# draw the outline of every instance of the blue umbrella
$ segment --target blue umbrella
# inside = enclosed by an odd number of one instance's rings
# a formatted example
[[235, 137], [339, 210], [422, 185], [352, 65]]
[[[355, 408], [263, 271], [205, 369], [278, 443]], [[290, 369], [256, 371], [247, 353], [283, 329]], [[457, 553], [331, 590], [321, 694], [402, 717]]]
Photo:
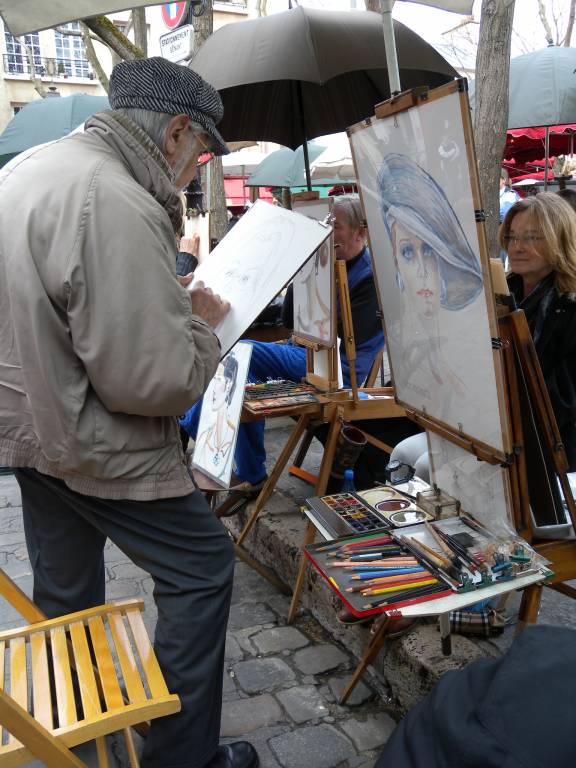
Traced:
[[[295, 187], [304, 187], [306, 183], [306, 168], [303, 147], [301, 146], [294, 150], [284, 147], [272, 153], [261, 162], [247, 180], [244, 186], [261, 186], [290, 188]], [[308, 142], [308, 156], [312, 163], [327, 147], [321, 143]], [[315, 179], [314, 184], [320, 186], [324, 184], [331, 186], [340, 181], [333, 179]]]
[[69, 133], [95, 113], [109, 108], [109, 103], [106, 97], [78, 93], [70, 96], [62, 97], [49, 96], [29, 103], [17, 113], [0, 136], [0, 167], [21, 152], [37, 145], [61, 138]]

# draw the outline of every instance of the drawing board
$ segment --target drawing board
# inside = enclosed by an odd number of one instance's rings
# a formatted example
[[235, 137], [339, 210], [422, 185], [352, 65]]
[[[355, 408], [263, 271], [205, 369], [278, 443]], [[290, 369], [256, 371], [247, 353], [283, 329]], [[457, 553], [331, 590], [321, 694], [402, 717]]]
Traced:
[[492, 348], [492, 338], [498, 335], [483, 232], [477, 222], [476, 212], [479, 201], [466, 94], [459, 81], [432, 91], [416, 105], [370, 120], [349, 129], [360, 194], [368, 223], [370, 245], [384, 319], [388, 352], [398, 402], [452, 432], [466, 436], [495, 450], [500, 457], [510, 450], [509, 428], [506, 415], [501, 364]]
[[193, 455], [192, 465], [224, 487], [229, 487], [233, 466], [234, 454], [240, 420], [246, 382], [252, 349], [252, 344], [244, 342], [237, 344], [220, 362], [216, 372], [204, 394]]
[[[334, 321], [334, 298], [333, 239], [331, 235], [297, 273], [293, 281], [294, 331], [296, 336], [314, 341], [324, 347], [335, 345], [336, 325]], [[332, 200], [324, 198], [312, 200], [293, 200], [293, 210], [319, 221], [323, 221], [331, 214]]]
[[221, 344], [223, 356], [227, 353], [260, 313], [331, 234], [331, 228], [301, 214], [258, 200], [211, 252], [206, 260], [199, 265], [194, 274], [194, 280], [188, 289], [193, 289], [195, 280], [201, 280], [208, 287], [231, 303], [231, 310], [215, 330]]

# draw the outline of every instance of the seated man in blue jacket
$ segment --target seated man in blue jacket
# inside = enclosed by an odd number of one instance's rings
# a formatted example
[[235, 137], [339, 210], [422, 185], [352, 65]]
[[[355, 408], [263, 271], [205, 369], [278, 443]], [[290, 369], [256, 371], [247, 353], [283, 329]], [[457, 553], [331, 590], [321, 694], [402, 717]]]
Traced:
[[[346, 195], [335, 199], [333, 208], [334, 220], [334, 243], [337, 258], [346, 261], [356, 352], [356, 374], [359, 385], [364, 381], [375, 357], [384, 344], [384, 337], [370, 255], [366, 243], [366, 224], [358, 195]], [[253, 349], [249, 372], [249, 381], [256, 382], [279, 378], [299, 382], [306, 374], [306, 350], [291, 343], [281, 344], [252, 341]], [[243, 481], [246, 491], [257, 491], [266, 478], [266, 453], [264, 445], [264, 421], [240, 424], [235, 454], [236, 474]], [[191, 437], [195, 438], [201, 405], [199, 400], [180, 422]], [[340, 352], [344, 387], [350, 386], [350, 369], [343, 343]], [[292, 312], [292, 294], [289, 289], [286, 298], [285, 323], [290, 323]], [[343, 338], [340, 308], [338, 301], [337, 312], [338, 337]]]

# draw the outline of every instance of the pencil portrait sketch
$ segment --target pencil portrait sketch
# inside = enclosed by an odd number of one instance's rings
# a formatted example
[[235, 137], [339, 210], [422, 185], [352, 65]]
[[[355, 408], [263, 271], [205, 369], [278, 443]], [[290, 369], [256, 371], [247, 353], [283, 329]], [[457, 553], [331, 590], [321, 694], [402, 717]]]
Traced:
[[233, 459], [245, 388], [252, 348], [249, 343], [239, 343], [220, 362], [216, 372], [205, 393], [198, 426], [197, 438], [195, 444], [192, 465], [224, 487], [229, 486], [233, 468]]
[[492, 341], [491, 322], [495, 324], [492, 296], [487, 295], [482, 258], [478, 238], [467, 153], [461, 150], [466, 144], [458, 94], [453, 93], [372, 123], [352, 133], [351, 140], [367, 221], [379, 293], [385, 321], [386, 339], [396, 394], [401, 403], [502, 452], [506, 426], [501, 413]]
[[215, 330], [221, 342], [222, 354], [226, 354], [260, 313], [281, 290], [331, 233], [332, 229], [302, 215], [259, 200], [227, 234], [196, 270], [193, 278], [200, 281], [231, 303], [231, 310]]
[[[332, 236], [315, 253], [295, 276], [293, 282], [294, 322], [294, 335], [315, 341], [326, 346], [333, 346], [335, 342], [335, 330], [333, 320], [333, 257]], [[323, 198], [315, 200], [294, 200], [293, 209], [298, 212], [321, 221], [330, 215], [332, 204], [330, 199]]]

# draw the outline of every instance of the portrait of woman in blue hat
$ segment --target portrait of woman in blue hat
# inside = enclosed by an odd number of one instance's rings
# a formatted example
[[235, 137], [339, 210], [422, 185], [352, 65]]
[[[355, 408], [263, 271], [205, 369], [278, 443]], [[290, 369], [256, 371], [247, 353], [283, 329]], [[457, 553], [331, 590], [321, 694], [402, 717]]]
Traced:
[[395, 279], [408, 325], [404, 322], [403, 375], [409, 378], [414, 370], [426, 368], [428, 387], [422, 394], [424, 403], [431, 400], [440, 404], [441, 412], [447, 411], [453, 398], [465, 398], [467, 387], [456, 367], [448, 362], [444, 353], [441, 315], [445, 309], [457, 319], [458, 313], [473, 304], [483, 289], [483, 279], [480, 263], [470, 245], [459, 220], [444, 192], [431, 175], [405, 154], [392, 153], [385, 156], [379, 168], [377, 183], [380, 212], [390, 241], [396, 272]]

